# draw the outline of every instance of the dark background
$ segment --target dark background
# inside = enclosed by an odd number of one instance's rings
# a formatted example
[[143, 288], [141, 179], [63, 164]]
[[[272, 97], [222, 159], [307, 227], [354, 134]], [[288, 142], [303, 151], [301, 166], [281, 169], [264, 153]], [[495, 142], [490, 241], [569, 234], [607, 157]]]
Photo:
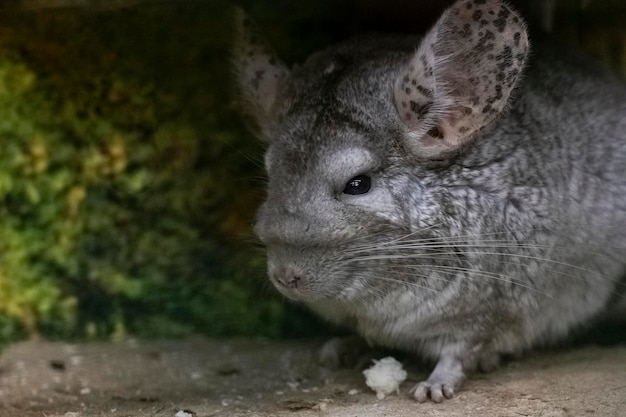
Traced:
[[[263, 197], [262, 146], [246, 128], [239, 115], [229, 60], [232, 34], [232, 6], [243, 6], [284, 61], [291, 65], [321, 47], [354, 34], [373, 31], [420, 32], [432, 25], [448, 1], [244, 1], [238, 2], [186, 0], [6, 0], [0, 3], [0, 341], [38, 335], [53, 338], [177, 337], [195, 333], [217, 336], [292, 337], [329, 332], [325, 325], [279, 297], [266, 280], [263, 252], [251, 232], [255, 211]], [[559, 0], [552, 33], [563, 42], [591, 54], [626, 78], [626, 4], [622, 1]]]

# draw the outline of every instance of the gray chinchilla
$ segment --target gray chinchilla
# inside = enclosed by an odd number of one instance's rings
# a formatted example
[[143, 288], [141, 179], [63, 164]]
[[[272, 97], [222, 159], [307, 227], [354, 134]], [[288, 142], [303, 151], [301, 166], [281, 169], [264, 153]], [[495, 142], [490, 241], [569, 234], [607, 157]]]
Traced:
[[288, 70], [253, 33], [249, 21], [241, 14], [235, 58], [236, 72], [245, 107], [268, 146], [265, 161], [269, 180], [267, 199], [259, 210], [255, 231], [267, 248], [269, 277], [280, 293], [307, 306], [330, 321], [353, 329], [370, 344], [407, 350], [437, 362], [429, 378], [410, 391], [418, 402], [451, 398], [469, 372], [477, 368], [492, 369], [502, 354], [516, 354], [530, 347], [556, 342], [614, 308], [624, 306], [626, 259], [626, 87], [606, 71], [573, 54], [534, 38], [531, 53], [525, 24], [514, 10], [499, 0], [466, 0], [453, 3], [425, 36], [375, 36], [356, 38], [314, 54], [301, 66]]

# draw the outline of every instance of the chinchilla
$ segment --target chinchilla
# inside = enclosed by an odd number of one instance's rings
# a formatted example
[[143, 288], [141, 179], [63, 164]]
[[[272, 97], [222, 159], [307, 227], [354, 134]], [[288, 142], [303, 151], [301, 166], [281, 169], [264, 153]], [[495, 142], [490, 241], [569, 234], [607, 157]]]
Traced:
[[424, 36], [372, 36], [353, 39], [314, 54], [302, 65], [289, 70], [255, 34], [248, 19], [241, 14], [234, 63], [245, 110], [257, 126], [259, 135], [267, 144], [265, 165], [269, 179], [266, 201], [259, 210], [255, 231], [267, 249], [269, 279], [283, 295], [306, 305], [331, 322], [354, 329], [367, 343], [406, 350], [437, 362], [429, 377], [410, 391], [417, 401], [439, 401], [453, 396], [468, 373], [477, 368], [492, 369], [502, 356], [558, 341], [624, 302], [626, 259], [626, 86], [599, 66], [538, 38], [530, 47], [525, 22], [511, 7], [499, 0], [466, 0], [454, 2]]

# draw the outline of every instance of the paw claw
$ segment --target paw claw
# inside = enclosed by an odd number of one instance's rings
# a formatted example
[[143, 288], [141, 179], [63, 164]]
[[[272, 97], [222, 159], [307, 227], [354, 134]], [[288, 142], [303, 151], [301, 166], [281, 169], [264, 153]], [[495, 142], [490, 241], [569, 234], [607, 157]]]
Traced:
[[418, 384], [410, 391], [415, 400], [421, 403], [431, 400], [432, 402], [439, 403], [446, 399], [451, 399], [454, 395], [454, 387], [450, 385], [426, 381]]
[[464, 375], [462, 362], [454, 356], [448, 355], [443, 355], [439, 360], [435, 368], [427, 380], [419, 383], [410, 391], [417, 402], [424, 402], [430, 400], [436, 403], [442, 402], [445, 399], [449, 399], [453, 398], [456, 389], [460, 387], [465, 375]]

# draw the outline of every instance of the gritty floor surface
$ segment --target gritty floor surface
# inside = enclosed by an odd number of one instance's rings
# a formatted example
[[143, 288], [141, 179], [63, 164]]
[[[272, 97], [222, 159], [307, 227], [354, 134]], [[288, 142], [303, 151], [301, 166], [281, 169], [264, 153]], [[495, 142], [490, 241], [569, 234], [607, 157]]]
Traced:
[[418, 404], [406, 397], [412, 383], [426, 375], [426, 369], [409, 363], [409, 380], [402, 385], [400, 394], [380, 400], [368, 389], [360, 372], [353, 370], [330, 371], [315, 365], [311, 354], [319, 341], [271, 342], [243, 340], [214, 341], [199, 338], [182, 341], [131, 341], [120, 343], [73, 344], [44, 342], [25, 342], [8, 347], [0, 357], [0, 417], [164, 416], [173, 417], [182, 410], [196, 417], [221, 416], [355, 416], [447, 416], [549, 417], [564, 416], [626, 417], [626, 346], [622, 344], [607, 347], [589, 346], [546, 352], [535, 352], [492, 373], [475, 375], [455, 398], [440, 404]]

